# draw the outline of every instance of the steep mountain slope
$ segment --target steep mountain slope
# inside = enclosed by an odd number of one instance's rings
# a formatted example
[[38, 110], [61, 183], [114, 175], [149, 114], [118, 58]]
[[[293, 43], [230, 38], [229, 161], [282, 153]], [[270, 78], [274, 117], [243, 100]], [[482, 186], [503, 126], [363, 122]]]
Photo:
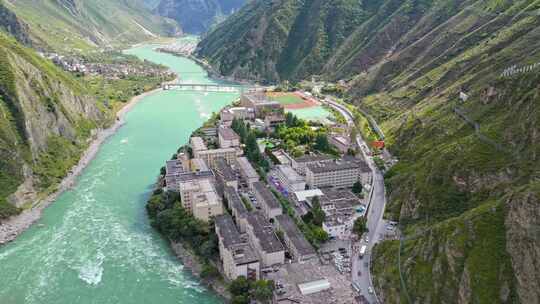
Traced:
[[[201, 42], [199, 52], [226, 75], [261, 80], [303, 79], [317, 73], [331, 80], [346, 79], [350, 88], [347, 99], [371, 113], [381, 123], [390, 149], [401, 161], [386, 174], [389, 197], [388, 217], [399, 220], [404, 231], [401, 251], [399, 241], [387, 241], [376, 248], [374, 261], [375, 285], [385, 303], [412, 302], [419, 303], [540, 303], [540, 233], [539, 228], [540, 200], [539, 174], [540, 128], [540, 0], [401, 1], [395, 0], [358, 2], [354, 28], [340, 32], [347, 34], [324, 53], [329, 43], [328, 34], [317, 25], [319, 17], [340, 12], [338, 8], [320, 9], [322, 1], [282, 1], [253, 3], [232, 17]], [[516, 64], [516, 73], [502, 73]], [[466, 101], [459, 100], [460, 92], [466, 94]], [[327, 28], [332, 23], [327, 20], [322, 28]]]
[[29, 35], [29, 29], [27, 24], [18, 19], [16, 15], [6, 7], [2, 0], [0, 0], [0, 29], [14, 37], [21, 43], [26, 45], [30, 45], [31, 41]]
[[180, 24], [185, 32], [195, 34], [200, 34], [206, 32], [210, 27], [219, 22], [237, 10], [245, 4], [247, 0], [161, 0], [155, 10], [159, 14], [175, 20]]
[[118, 46], [134, 43], [149, 39], [156, 35], [175, 35], [179, 30], [175, 22], [152, 14], [139, 0], [116, 0], [112, 1], [100, 0], [83, 1], [79, 0], [45, 0], [41, 1], [23, 0], [5, 1], [5, 7], [13, 12], [30, 27], [30, 35], [36, 46], [41, 48], [52, 49], [59, 51], [72, 51], [73, 48], [81, 50], [91, 49], [97, 46], [103, 47]]
[[94, 99], [87, 96], [84, 88], [68, 74], [60, 70], [51, 63], [40, 58], [33, 50], [23, 47], [13, 39], [0, 32], [0, 219], [18, 212], [8, 201], [20, 207], [25, 203], [31, 202], [39, 191], [53, 189], [56, 184], [78, 160], [81, 152], [87, 144], [92, 130], [103, 125], [110, 119], [98, 108]]
[[199, 56], [204, 57], [225, 75], [257, 80], [277, 81], [282, 78], [289, 79], [300, 79], [320, 72], [322, 66], [331, 56], [333, 52], [352, 32], [362, 21], [368, 18], [371, 8], [362, 6], [358, 0], [312, 0], [306, 1], [282, 0], [280, 1], [255, 1], [246, 5], [243, 9], [229, 18], [201, 41], [198, 52]]

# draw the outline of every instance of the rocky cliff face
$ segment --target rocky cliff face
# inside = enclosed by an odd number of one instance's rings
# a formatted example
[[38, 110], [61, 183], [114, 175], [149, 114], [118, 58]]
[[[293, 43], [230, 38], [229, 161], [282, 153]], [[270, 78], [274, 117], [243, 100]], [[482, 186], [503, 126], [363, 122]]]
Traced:
[[2, 1], [0, 1], [0, 29], [11, 35], [17, 39], [21, 43], [25, 45], [30, 45], [31, 41], [29, 35], [29, 29], [28, 25], [19, 20], [15, 14], [8, 9]]
[[168, 17], [177, 21], [185, 32], [195, 34], [199, 34], [204, 33], [215, 24], [221, 21], [244, 5], [247, 0], [161, 0], [155, 11], [162, 16]]
[[0, 212], [0, 219], [16, 212], [6, 204], [7, 201], [19, 207], [35, 198], [36, 193], [54, 186], [78, 160], [80, 154], [87, 144], [93, 129], [104, 126], [107, 122], [106, 115], [98, 108], [94, 99], [86, 94], [84, 88], [67, 74], [41, 58], [31, 50], [23, 47], [14, 40], [0, 33], [0, 113], [0, 175]]

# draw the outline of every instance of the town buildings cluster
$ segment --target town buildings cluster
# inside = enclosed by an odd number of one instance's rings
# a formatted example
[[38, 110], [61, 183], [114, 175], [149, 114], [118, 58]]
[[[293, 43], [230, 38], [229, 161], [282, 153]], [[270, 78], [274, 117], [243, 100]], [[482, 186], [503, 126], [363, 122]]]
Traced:
[[55, 53], [42, 53], [42, 56], [51, 60], [56, 65], [66, 71], [85, 75], [100, 75], [110, 79], [122, 79], [135, 76], [142, 77], [157, 77], [170, 78], [175, 75], [173, 72], [153, 64], [136, 64], [122, 60], [118, 60], [117, 62], [95, 62], [79, 57], [62, 55]]
[[[264, 278], [265, 274], [287, 264], [319, 263], [319, 257], [315, 248], [306, 238], [296, 223], [313, 208], [316, 199], [326, 215], [321, 228], [333, 239], [345, 239], [350, 238], [354, 221], [366, 211], [366, 201], [349, 190], [357, 183], [361, 183], [368, 190], [372, 172], [363, 160], [350, 156], [306, 155], [294, 158], [282, 150], [275, 150], [277, 162], [272, 163], [269, 173], [262, 178], [256, 168], [244, 154], [241, 137], [230, 127], [234, 119], [248, 121], [250, 127], [270, 130], [284, 121], [284, 109], [278, 102], [270, 101], [258, 93], [241, 95], [240, 105], [225, 108], [220, 113], [220, 118], [212, 132], [207, 127], [201, 136], [191, 136], [189, 146], [166, 164], [165, 182], [167, 190], [179, 192], [183, 207], [196, 218], [207, 222], [213, 220], [219, 243], [219, 253], [222, 272], [227, 279], [233, 280], [241, 276], [254, 279]], [[287, 200], [294, 210], [294, 215], [284, 210], [281, 199]], [[316, 285], [324, 289], [331, 284], [326, 281]], [[213, 149], [209, 148], [209, 142], [220, 144]], [[312, 290], [304, 286], [301, 290]]]

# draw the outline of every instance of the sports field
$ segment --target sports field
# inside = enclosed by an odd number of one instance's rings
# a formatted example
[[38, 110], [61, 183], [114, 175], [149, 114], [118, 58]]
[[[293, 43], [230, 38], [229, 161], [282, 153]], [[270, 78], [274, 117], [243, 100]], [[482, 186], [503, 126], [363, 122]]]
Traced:
[[301, 109], [313, 107], [320, 105], [316, 100], [311, 97], [302, 95], [301, 93], [281, 92], [270, 92], [266, 94], [270, 100], [276, 101], [283, 105], [285, 109]]

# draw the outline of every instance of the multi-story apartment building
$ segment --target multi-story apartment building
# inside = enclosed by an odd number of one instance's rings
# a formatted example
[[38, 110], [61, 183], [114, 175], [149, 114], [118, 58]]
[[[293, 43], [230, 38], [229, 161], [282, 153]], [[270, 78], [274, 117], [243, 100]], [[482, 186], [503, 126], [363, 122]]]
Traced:
[[305, 190], [306, 184], [305, 179], [299, 174], [290, 166], [286, 165], [277, 165], [275, 170], [277, 178], [282, 186], [290, 193]]
[[194, 217], [207, 222], [212, 218], [223, 213], [224, 211], [221, 199], [213, 185], [213, 182], [209, 179], [194, 179], [196, 180], [181, 181], [179, 184], [180, 193], [183, 207], [187, 210], [192, 213]]
[[201, 137], [191, 137], [190, 139], [190, 143], [192, 150], [194, 154], [197, 152], [204, 151], [208, 149], [204, 141]]
[[218, 128], [218, 136], [219, 144], [220, 148], [231, 148], [240, 147], [240, 137], [235, 131], [228, 127], [222, 126]]
[[273, 193], [268, 189], [266, 185], [261, 182], [255, 182], [253, 185], [253, 189], [257, 202], [261, 208], [264, 215], [267, 219], [272, 219], [278, 215], [282, 214], [282, 208], [280, 203]]
[[332, 187], [339, 188], [349, 188], [360, 179], [360, 167], [357, 163], [348, 161], [339, 160], [339, 161], [313, 163], [306, 165], [306, 182], [310, 188]]
[[242, 95], [240, 101], [242, 106], [253, 109], [257, 118], [264, 118], [267, 114], [283, 113], [283, 106], [278, 102], [269, 100], [263, 92], [256, 92], [252, 93], [247, 93]]
[[248, 242], [243, 241], [232, 219], [229, 215], [221, 215], [216, 217], [215, 222], [215, 229], [219, 242], [219, 247], [220, 259], [223, 264], [224, 275], [230, 280], [234, 280], [240, 276], [255, 280], [260, 279], [260, 263], [259, 258], [252, 246]]
[[225, 158], [220, 157], [215, 160], [215, 169], [213, 170], [216, 178], [217, 183], [216, 185], [219, 193], [222, 194], [224, 188], [228, 186], [234, 188], [235, 191], [238, 190], [238, 180], [236, 175], [231, 165], [227, 162]]
[[255, 118], [255, 114], [254, 109], [245, 107], [225, 107], [220, 113], [220, 124], [226, 126], [231, 126], [234, 119], [248, 120], [252, 120]]
[[325, 155], [305, 155], [300, 157], [292, 159], [291, 162], [292, 167], [300, 174], [304, 176], [305, 176], [305, 173], [307, 165], [317, 163], [332, 162], [333, 158], [330, 157]]
[[240, 232], [244, 233], [246, 229], [245, 228], [245, 221], [242, 220], [248, 215], [248, 211], [237, 191], [233, 187], [226, 186], [224, 190], [224, 196], [228, 206], [231, 211], [233, 217], [238, 227]]
[[261, 215], [258, 213], [250, 213], [246, 218], [246, 232], [249, 237], [250, 243], [257, 252], [260, 258], [262, 268], [284, 263], [284, 255], [285, 251], [283, 246], [273, 229], [271, 224]]
[[287, 249], [295, 262], [303, 262], [311, 259], [316, 257], [316, 252], [312, 245], [305, 239], [302, 233], [298, 228], [294, 222], [292, 218], [284, 214], [276, 216], [274, 224], [277, 230], [281, 231], [283, 234], [283, 240]]
[[194, 157], [203, 159], [210, 168], [215, 169], [216, 167], [216, 159], [221, 157], [225, 159], [228, 164], [232, 164], [236, 160], [237, 154], [237, 149], [233, 148], [223, 148], [219, 149], [208, 150], [198, 151], [194, 151]]
[[255, 182], [259, 181], [259, 175], [250, 163], [248, 159], [245, 157], [238, 157], [236, 160], [236, 164], [239, 172], [242, 177], [246, 182], [250, 189], [252, 186]]

